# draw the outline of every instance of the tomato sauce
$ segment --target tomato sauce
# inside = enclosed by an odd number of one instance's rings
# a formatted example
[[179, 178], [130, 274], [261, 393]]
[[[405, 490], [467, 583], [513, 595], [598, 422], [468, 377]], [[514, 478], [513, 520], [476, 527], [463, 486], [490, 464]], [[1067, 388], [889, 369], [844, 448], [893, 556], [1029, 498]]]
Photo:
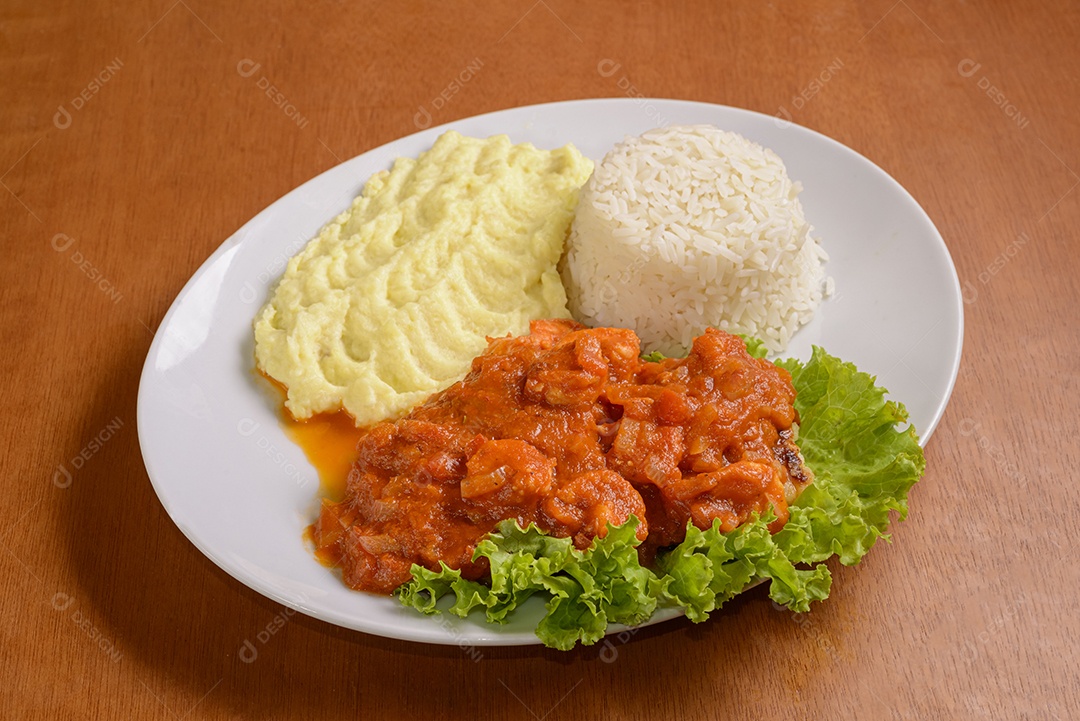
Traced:
[[410, 579], [413, 562], [437, 570], [441, 561], [476, 580], [488, 573], [485, 559], [471, 560], [477, 543], [503, 519], [513, 518], [585, 547], [608, 528], [636, 515], [643, 559], [648, 563], [657, 549], [682, 541], [688, 521], [706, 529], [716, 520], [728, 531], [771, 507], [777, 516], [773, 532], [786, 522], [788, 504], [811, 479], [793, 442], [796, 415], [790, 375], [768, 362], [750, 357], [739, 338], [711, 329], [695, 340], [688, 358], [642, 362], [638, 337], [628, 329], [588, 329], [569, 320], [534, 321], [529, 335], [493, 339], [464, 380], [437, 394], [403, 418], [358, 430], [344, 412], [289, 423], [289, 432], [320, 471], [326, 497], [311, 534], [321, 561], [341, 568], [345, 583], [354, 588], [386, 594]]

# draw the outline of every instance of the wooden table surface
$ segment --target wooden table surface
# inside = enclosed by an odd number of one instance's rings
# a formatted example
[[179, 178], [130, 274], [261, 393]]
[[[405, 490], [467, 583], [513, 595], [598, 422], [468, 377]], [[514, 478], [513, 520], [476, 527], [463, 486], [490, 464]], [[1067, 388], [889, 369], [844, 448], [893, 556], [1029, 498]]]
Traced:
[[[547, 719], [643, 718], [1080, 719], [1080, 604], [1074, 545], [1078, 471], [1080, 208], [1080, 8], [1071, 2], [930, 3], [924, 0], [776, 3], [513, 1], [481, 4], [166, 0], [133, 2], [13, 0], [0, 9], [0, 209], [4, 246], [2, 377], [10, 408], [2, 416], [0, 703], [3, 718], [420, 718]], [[189, 276], [223, 240], [274, 199], [341, 161], [431, 124], [536, 102], [629, 94], [706, 101], [777, 114], [831, 136], [876, 161], [911, 192], [942, 231], [966, 291], [964, 357], [952, 401], [927, 450], [929, 470], [911, 496], [912, 515], [856, 569], [834, 565], [833, 596], [804, 617], [774, 609], [760, 588], [701, 626], [678, 620], [647, 629], [602, 657], [597, 646], [564, 654], [535, 647], [464, 650], [385, 640], [293, 614], [227, 576], [185, 539], [158, 502], [140, 457], [136, 425], [136, 385], [155, 328]], [[237, 652], [271, 625], [277, 631], [249, 664]]]

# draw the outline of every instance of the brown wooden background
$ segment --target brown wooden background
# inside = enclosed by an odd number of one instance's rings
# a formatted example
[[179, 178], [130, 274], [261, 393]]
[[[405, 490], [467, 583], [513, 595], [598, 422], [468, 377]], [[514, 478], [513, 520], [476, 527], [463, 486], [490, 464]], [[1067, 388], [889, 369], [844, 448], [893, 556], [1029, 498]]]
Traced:
[[[1080, 9], [1072, 2], [933, 3], [927, 0], [816, 2], [591, 2], [518, 0], [496, 3], [8, 0], [0, 11], [0, 214], [3, 230], [0, 375], [5, 389], [0, 511], [0, 716], [7, 718], [419, 718], [548, 719], [645, 718], [1080, 719], [1078, 580], [1074, 535], [1078, 524], [1080, 353], [1080, 188]], [[293, 615], [248, 664], [237, 653], [284, 610], [226, 576], [186, 541], [161, 508], [147, 479], [137, 444], [135, 390], [152, 334], [183, 283], [225, 238], [274, 199], [338, 162], [413, 131], [422, 105], [437, 123], [523, 104], [630, 93], [724, 103], [772, 114], [781, 112], [858, 150], [892, 173], [921, 202], [948, 242], [968, 297], [964, 361], [951, 405], [928, 449], [929, 473], [911, 494], [912, 516], [857, 569], [835, 568], [834, 596], [805, 617], [775, 610], [758, 589], [705, 625], [674, 622], [648, 629], [600, 659], [598, 647], [565, 654], [533, 648], [480, 650], [481, 660], [460, 649], [387, 641]], [[434, 100], [477, 57], [483, 66], [443, 104]], [[259, 86], [263, 76], [283, 95], [284, 109]], [[618, 77], [598, 69], [604, 59], [622, 64]]]

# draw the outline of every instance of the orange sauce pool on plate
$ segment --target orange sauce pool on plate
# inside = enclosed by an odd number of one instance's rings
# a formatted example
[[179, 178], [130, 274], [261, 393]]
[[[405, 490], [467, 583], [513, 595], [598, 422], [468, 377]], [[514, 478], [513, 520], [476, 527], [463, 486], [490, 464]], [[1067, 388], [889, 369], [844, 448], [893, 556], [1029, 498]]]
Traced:
[[340, 501], [344, 494], [349, 471], [357, 458], [357, 445], [363, 431], [355, 426], [352, 416], [345, 411], [317, 414], [306, 420], [295, 420], [288, 412], [283, 412], [283, 426], [288, 437], [302, 449], [310, 463], [316, 468], [320, 479], [322, 495], [334, 501]]
[[302, 449], [307, 459], [316, 469], [319, 476], [322, 496], [336, 502], [343, 498], [350, 469], [357, 458], [357, 445], [364, 431], [356, 427], [353, 417], [344, 410], [330, 413], [317, 414], [306, 420], [297, 420], [285, 407], [286, 387], [263, 373], [259, 372], [260, 377], [269, 382], [278, 396], [278, 404], [282, 426], [287, 436]]

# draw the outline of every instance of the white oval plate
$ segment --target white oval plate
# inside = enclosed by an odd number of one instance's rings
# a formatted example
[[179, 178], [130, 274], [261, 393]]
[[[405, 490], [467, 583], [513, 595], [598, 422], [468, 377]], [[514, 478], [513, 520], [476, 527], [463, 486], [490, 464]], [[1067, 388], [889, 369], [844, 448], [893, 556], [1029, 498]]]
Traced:
[[[956, 272], [942, 238], [917, 202], [889, 175], [861, 155], [816, 132], [754, 112], [710, 104], [670, 100], [597, 99], [530, 106], [491, 113], [416, 133], [349, 160], [305, 183], [265, 209], [222, 244], [184, 287], [159, 327], [145, 363], [138, 395], [138, 432], [147, 472], [166, 511], [195, 546], [233, 577], [266, 596], [324, 621], [386, 637], [459, 646], [532, 644], [543, 606], [534, 598], [505, 626], [489, 626], [477, 618], [425, 617], [391, 599], [352, 591], [313, 558], [301, 535], [317, 511], [318, 477], [301, 452], [282, 432], [275, 409], [253, 374], [252, 320], [287, 261], [328, 221], [347, 208], [372, 173], [389, 167], [397, 156], [417, 156], [448, 128], [476, 138], [502, 134], [549, 149], [571, 142], [596, 161], [627, 134], [639, 134], [659, 124], [710, 124], [739, 133], [776, 151], [805, 189], [801, 196], [805, 211], [831, 258], [826, 267], [836, 284], [836, 295], [823, 303], [814, 320], [795, 335], [787, 354], [807, 358], [814, 343], [874, 374], [908, 410], [925, 443], [943, 413], [958, 370], [962, 338], [962, 300]], [[653, 623], [679, 614], [669, 612], [655, 615]]]

